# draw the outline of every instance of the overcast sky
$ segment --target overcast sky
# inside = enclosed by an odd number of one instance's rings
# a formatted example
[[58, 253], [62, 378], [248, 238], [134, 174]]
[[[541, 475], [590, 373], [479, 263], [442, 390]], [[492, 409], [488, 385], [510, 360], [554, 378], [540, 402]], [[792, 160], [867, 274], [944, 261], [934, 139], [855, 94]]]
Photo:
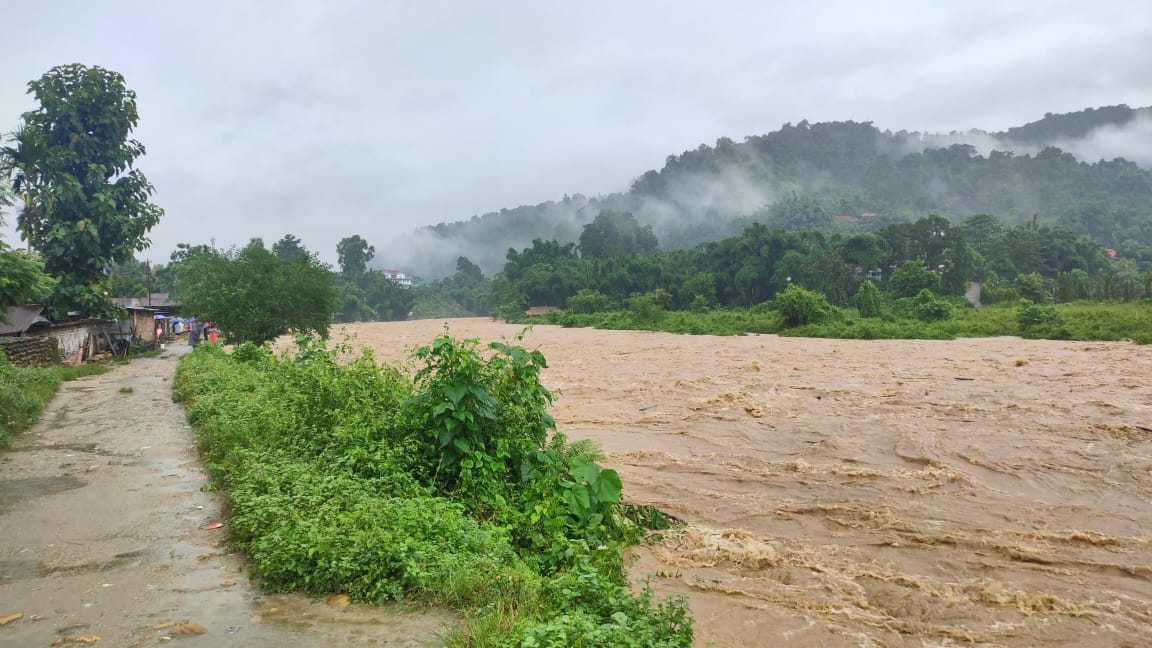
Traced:
[[[118, 70], [138, 96], [140, 123], [134, 135], [149, 151], [137, 164], [157, 188], [153, 201], [167, 211], [142, 258], [164, 263], [178, 242], [241, 245], [258, 235], [269, 245], [290, 232], [332, 264], [339, 239], [358, 233], [382, 251], [393, 236], [425, 225], [563, 197], [565, 193], [603, 194], [623, 190], [643, 171], [661, 167], [666, 156], [717, 140], [771, 132], [787, 122], [837, 120], [871, 121], [884, 130], [998, 130], [1055, 113], [1113, 104], [1152, 105], [1152, 6], [1149, 0], [1079, 2], [979, 0], [960, 2], [767, 2], [549, 2], [540, 0], [371, 2], [284, 0], [261, 2], [58, 1], [4, 3], [5, 34], [0, 49], [0, 130], [10, 133], [33, 104], [25, 85], [55, 65], [77, 62]], [[9, 212], [3, 239], [18, 246]]]

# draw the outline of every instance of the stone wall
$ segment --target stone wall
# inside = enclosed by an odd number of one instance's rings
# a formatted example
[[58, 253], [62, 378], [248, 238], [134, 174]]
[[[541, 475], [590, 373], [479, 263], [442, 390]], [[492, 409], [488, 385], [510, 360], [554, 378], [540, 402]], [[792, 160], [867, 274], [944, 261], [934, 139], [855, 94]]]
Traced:
[[60, 358], [57, 340], [51, 337], [0, 337], [0, 347], [11, 364], [18, 366], [54, 366], [60, 364]]

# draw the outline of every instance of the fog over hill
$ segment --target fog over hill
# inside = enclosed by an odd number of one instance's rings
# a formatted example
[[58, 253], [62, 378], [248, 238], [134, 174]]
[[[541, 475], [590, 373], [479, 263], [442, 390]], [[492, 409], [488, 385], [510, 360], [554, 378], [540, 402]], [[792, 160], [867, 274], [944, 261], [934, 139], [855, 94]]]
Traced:
[[468, 257], [490, 275], [501, 269], [508, 248], [523, 249], [537, 238], [572, 242], [602, 209], [633, 212], [641, 223], [652, 225], [663, 249], [688, 247], [736, 234], [752, 220], [790, 229], [814, 227], [855, 230], [936, 213], [958, 220], [974, 213], [993, 213], [1010, 222], [1036, 217], [1113, 245], [1129, 239], [1152, 243], [1152, 108], [1134, 109], [1121, 105], [1053, 115], [996, 134], [975, 130], [943, 134], [882, 130], [868, 122], [834, 122], [785, 124], [779, 130], [734, 141], [726, 137], [667, 158], [663, 169], [646, 171], [631, 181], [628, 191], [593, 197], [575, 194], [544, 203], [504, 209], [461, 221], [422, 228], [381, 247], [376, 259], [432, 279], [453, 273], [458, 256]]

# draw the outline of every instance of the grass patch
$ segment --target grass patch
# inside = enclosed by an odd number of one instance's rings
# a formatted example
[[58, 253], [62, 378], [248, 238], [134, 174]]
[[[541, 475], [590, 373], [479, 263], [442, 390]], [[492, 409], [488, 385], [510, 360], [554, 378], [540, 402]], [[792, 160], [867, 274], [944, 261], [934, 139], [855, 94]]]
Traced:
[[0, 352], [0, 447], [6, 447], [13, 436], [26, 429], [35, 423], [44, 408], [58, 389], [61, 379], [60, 374], [56, 368], [29, 368], [17, 367], [8, 363]]
[[119, 388], [119, 393], [124, 394], [130, 394], [134, 392], [134, 388], [130, 386], [124, 386]]
[[60, 366], [54, 368], [59, 375], [62, 381], [71, 381], [90, 376], [104, 374], [110, 371], [111, 367], [107, 364], [93, 363], [88, 363], [75, 366]]
[[537, 380], [546, 363], [541, 354], [498, 342], [482, 349], [476, 341], [458, 341], [444, 335], [415, 352], [416, 374], [376, 363], [369, 352], [353, 357], [345, 344], [328, 351], [318, 341], [302, 339], [300, 352], [278, 358], [257, 347], [242, 344], [231, 353], [205, 345], [180, 360], [174, 391], [200, 435], [200, 447], [214, 484], [224, 493], [231, 512], [232, 541], [248, 554], [264, 588], [321, 594], [342, 592], [362, 601], [408, 600], [458, 609], [467, 620], [444, 639], [449, 646], [691, 646], [692, 621], [683, 598], [657, 599], [648, 588], [635, 595], [625, 577], [623, 550], [647, 532], [644, 523], [668, 523], [658, 512], [622, 507], [620, 477], [598, 465], [599, 451], [590, 442], [567, 442], [546, 411], [553, 397]]
[[1000, 304], [975, 308], [961, 298], [936, 299], [927, 305], [935, 308], [932, 312], [945, 316], [940, 319], [924, 319], [925, 304], [906, 297], [884, 305], [882, 316], [865, 318], [854, 308], [836, 308], [815, 323], [788, 326], [770, 302], [748, 309], [715, 308], [702, 311], [666, 311], [655, 317], [636, 318], [635, 314], [623, 310], [589, 314], [555, 311], [531, 321], [565, 326], [620, 330], [643, 330], [727, 336], [754, 333], [775, 333], [786, 336], [856, 339], [944, 339], [1013, 336], [1046, 339], [1109, 341], [1129, 340], [1145, 344], [1152, 342], [1152, 302], [1079, 302], [1034, 307], [1022, 315], [1018, 304]]

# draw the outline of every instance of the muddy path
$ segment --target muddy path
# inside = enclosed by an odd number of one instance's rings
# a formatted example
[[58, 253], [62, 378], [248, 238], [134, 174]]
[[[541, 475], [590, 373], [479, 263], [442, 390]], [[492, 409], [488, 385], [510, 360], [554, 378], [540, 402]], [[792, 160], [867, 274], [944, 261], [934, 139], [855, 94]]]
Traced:
[[65, 383], [36, 426], [18, 437], [0, 456], [0, 646], [30, 648], [58, 645], [156, 646], [178, 638], [182, 644], [209, 646], [420, 646], [440, 644], [436, 635], [449, 621], [445, 616], [399, 608], [366, 608], [296, 596], [263, 596], [250, 583], [243, 559], [226, 548], [227, 526], [212, 528], [224, 519], [218, 495], [201, 490], [207, 483], [181, 408], [171, 402], [171, 383], [178, 356], [189, 349], [178, 342], [165, 357], [138, 360], [105, 374]]
[[[946, 341], [857, 341], [780, 338], [775, 336], [713, 337], [537, 326], [523, 344], [542, 350], [550, 365], [541, 379], [560, 394], [553, 411], [559, 429], [571, 437], [599, 441], [624, 481], [626, 499], [657, 507], [687, 522], [685, 530], [639, 552], [632, 576], [651, 576], [658, 590], [687, 594], [697, 620], [698, 646], [1149, 646], [1152, 638], [1152, 347], [1123, 343], [1082, 343], [1001, 338]], [[403, 359], [412, 345], [425, 344], [443, 330], [444, 321], [354, 325], [348, 330], [386, 359]], [[449, 320], [452, 335], [490, 341], [514, 336], [522, 328], [480, 319]]]

